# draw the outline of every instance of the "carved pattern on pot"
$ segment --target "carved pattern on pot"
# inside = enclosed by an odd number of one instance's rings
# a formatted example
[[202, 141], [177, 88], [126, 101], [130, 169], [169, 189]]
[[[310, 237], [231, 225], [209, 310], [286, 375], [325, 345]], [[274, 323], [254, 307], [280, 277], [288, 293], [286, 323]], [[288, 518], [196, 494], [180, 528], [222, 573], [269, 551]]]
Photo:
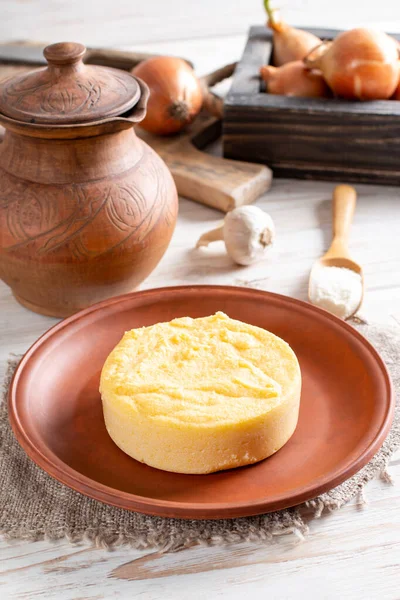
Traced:
[[[33, 87], [24, 87], [24, 80], [20, 80], [16, 86], [10, 87], [4, 92], [4, 99], [10, 106], [21, 106], [25, 97], [32, 98], [32, 94], [39, 98], [40, 109], [45, 113], [62, 114], [68, 113], [72, 115], [80, 112], [83, 110], [94, 108], [100, 100], [102, 93], [102, 88], [107, 87], [106, 83], [94, 80], [78, 83], [75, 89], [62, 88], [53, 86], [47, 82], [40, 86], [36, 85]], [[121, 85], [125, 88], [122, 80]]]
[[3, 173], [0, 179], [0, 208], [4, 214], [8, 232], [3, 236], [5, 238], [4, 250], [8, 253], [50, 255], [55, 258], [61, 254], [72, 254], [77, 261], [92, 259], [116, 250], [134, 236], [134, 245], [140, 245], [156, 224], [161, 215], [169, 227], [176, 218], [169, 200], [168, 191], [161, 176], [158, 161], [149, 161], [142, 175], [149, 179], [153, 193], [145, 198], [142, 192], [134, 182], [142, 167], [137, 170], [133, 170], [131, 178], [124, 177], [123, 181], [109, 184], [95, 183], [81, 185], [75, 184], [63, 186], [61, 195], [59, 187], [31, 184], [24, 190], [24, 184], [9, 174]]
[[91, 109], [97, 104], [101, 96], [101, 88], [98, 83], [88, 82], [88, 85], [80, 85], [79, 87], [85, 94], [83, 98], [79, 98], [72, 92], [67, 89], [54, 92], [50, 90], [48, 94], [43, 94], [41, 101], [41, 107], [44, 112], [57, 114], [60, 113], [67, 113], [72, 114], [77, 113], [86, 108]]
[[[11, 116], [20, 119], [24, 118], [33, 122], [39, 121], [41, 114], [48, 121], [50, 117], [65, 119], [66, 117], [75, 118], [83, 113], [88, 118], [92, 118], [91, 113], [98, 110], [108, 112], [117, 101], [132, 93], [123, 77], [114, 74], [111, 80], [107, 72], [101, 73], [101, 69], [95, 77], [92, 72], [89, 77], [90, 68], [87, 68], [84, 75], [77, 73], [73, 87], [67, 74], [54, 78], [50, 76], [50, 71], [43, 69], [36, 72], [36, 76], [32, 78], [32, 72], [21, 76], [14, 82], [12, 81], [2, 87], [1, 105], [6, 108], [6, 114], [12, 112]], [[137, 88], [136, 82], [130, 82], [131, 87]], [[123, 112], [125, 104], [121, 104], [121, 112]], [[102, 118], [96, 115], [95, 114], [93, 118]]]

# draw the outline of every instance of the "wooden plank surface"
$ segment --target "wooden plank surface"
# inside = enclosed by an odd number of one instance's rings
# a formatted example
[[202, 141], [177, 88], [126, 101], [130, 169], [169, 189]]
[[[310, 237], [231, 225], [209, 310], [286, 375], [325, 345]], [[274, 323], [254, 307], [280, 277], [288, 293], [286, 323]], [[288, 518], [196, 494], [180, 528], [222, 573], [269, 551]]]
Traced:
[[[286, 535], [270, 547], [248, 544], [242, 544], [227, 548], [196, 548], [170, 555], [164, 555], [154, 552], [145, 553], [122, 548], [112, 552], [81, 547], [72, 547], [66, 542], [51, 545], [45, 542], [9, 546], [3, 549], [0, 576], [2, 582], [13, 582], [1, 587], [2, 593], [9, 592], [5, 599], [76, 600], [144, 599], [149, 600], [239, 600], [244, 597], [253, 600], [292, 600], [296, 598], [316, 600], [398, 600], [398, 562], [400, 523], [400, 497], [395, 487], [373, 483], [369, 488], [369, 504], [363, 508], [353, 503], [339, 512], [316, 521], [312, 525], [309, 539], [303, 544]], [[392, 472], [400, 478], [400, 465], [392, 467]]]
[[[2, 0], [1, 5], [0, 40], [18, 40], [30, 38], [53, 41], [74, 40], [95, 46], [112, 45], [134, 45], [139, 50], [139, 45], [151, 45], [155, 42], [174, 42], [178, 40], [193, 40], [202, 37], [212, 38], [247, 33], [248, 26], [265, 21], [262, 0], [252, 0], [248, 3], [241, 0], [204, 0], [200, 2], [176, 0], [152, 0], [146, 3], [141, 0], [115, 0], [111, 3], [105, 0], [99, 0], [95, 3], [79, 0]], [[317, 26], [331, 28], [345, 28], [372, 25], [388, 31], [400, 31], [400, 3], [396, 0], [381, 0], [378, 4], [373, 0], [339, 0], [323, 3], [319, 0], [275, 0], [275, 4], [280, 6], [285, 17], [290, 23], [305, 26]], [[218, 44], [218, 52], [223, 51], [222, 44]]]
[[[392, 462], [391, 472], [398, 480], [394, 487], [377, 480], [367, 487], [368, 504], [363, 508], [352, 504], [336, 513], [312, 522], [309, 539], [301, 543], [291, 537], [280, 538], [272, 547], [244, 544], [228, 548], [196, 548], [172, 555], [121, 548], [111, 553], [84, 545], [72, 546], [66, 541], [58, 543], [0, 542], [0, 596], [2, 600], [62, 600], [97, 599], [184, 600], [295, 599], [399, 600], [400, 526], [400, 458], [398, 454]], [[94, 11], [92, 3], [58, 0], [28, 0], [2, 3], [0, 40], [34, 37], [56, 41], [63, 39], [78, 39], [101, 46], [111, 44], [186, 56], [194, 60], [201, 74], [240, 57], [248, 26], [263, 17], [260, 2], [244, 3], [237, 0], [191, 3], [153, 1], [144, 6], [142, 2], [117, 0], [113, 1], [113, 13], [109, 15], [109, 3], [99, 0]], [[219, 222], [221, 215], [217, 211], [182, 199], [177, 229], [167, 254], [145, 283], [145, 288], [184, 283], [220, 283], [252, 286], [305, 299], [309, 270], [313, 261], [327, 248], [330, 236], [330, 200], [333, 183], [280, 180], [275, 181], [270, 192], [257, 201], [257, 205], [270, 212], [277, 226], [277, 243], [269, 259], [252, 267], [237, 267], [232, 264], [220, 244], [197, 252], [192, 248], [199, 235]], [[358, 185], [359, 200], [351, 240], [354, 255], [364, 266], [367, 286], [364, 313], [368, 318], [393, 327], [400, 326], [400, 205], [398, 188]], [[387, 29], [400, 30], [400, 3], [384, 0], [380, 3], [342, 0], [324, 5], [322, 22], [319, 0], [286, 1], [285, 11], [296, 23], [335, 26], [372, 23]], [[27, 311], [14, 301], [7, 287], [0, 283], [0, 378], [3, 374], [8, 352], [23, 353], [33, 341], [56, 321]]]

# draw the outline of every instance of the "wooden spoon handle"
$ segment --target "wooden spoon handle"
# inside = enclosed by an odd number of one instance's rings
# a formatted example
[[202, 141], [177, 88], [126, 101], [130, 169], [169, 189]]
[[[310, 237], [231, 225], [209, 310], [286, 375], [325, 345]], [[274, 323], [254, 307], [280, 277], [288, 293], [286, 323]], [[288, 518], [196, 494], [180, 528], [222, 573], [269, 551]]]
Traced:
[[334, 239], [340, 239], [346, 246], [348, 239], [351, 225], [356, 205], [356, 192], [354, 188], [348, 185], [339, 185], [334, 189], [333, 196], [333, 233]]

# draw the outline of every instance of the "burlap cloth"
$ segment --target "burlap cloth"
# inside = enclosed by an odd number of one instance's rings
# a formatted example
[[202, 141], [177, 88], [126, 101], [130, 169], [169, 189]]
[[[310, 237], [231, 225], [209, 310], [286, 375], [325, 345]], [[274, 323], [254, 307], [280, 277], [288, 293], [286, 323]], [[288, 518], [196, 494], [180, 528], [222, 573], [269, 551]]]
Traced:
[[[32, 540], [68, 538], [72, 543], [86, 539], [106, 548], [125, 543], [138, 548], [151, 547], [166, 551], [177, 550], [197, 543], [213, 544], [252, 540], [270, 542], [275, 536], [291, 532], [302, 538], [307, 532], [309, 520], [320, 516], [324, 510], [332, 511], [340, 508], [352, 498], [362, 495], [365, 484], [375, 476], [381, 476], [387, 481], [391, 480], [386, 468], [391, 456], [400, 445], [400, 400], [397, 404], [393, 426], [383, 446], [368, 465], [347, 481], [329, 492], [301, 506], [256, 517], [228, 520], [206, 521], [172, 519], [147, 516], [112, 507], [90, 499], [57, 482], [35, 465], [27, 456], [16, 441], [9, 425], [6, 402], [2, 401], [0, 408], [0, 532], [8, 538]], [[383, 329], [372, 325], [359, 325], [359, 329], [381, 353], [390, 371], [397, 397], [400, 398], [400, 328], [394, 326], [394, 330]], [[18, 357], [11, 360], [5, 382], [5, 396], [11, 376], [18, 362]]]

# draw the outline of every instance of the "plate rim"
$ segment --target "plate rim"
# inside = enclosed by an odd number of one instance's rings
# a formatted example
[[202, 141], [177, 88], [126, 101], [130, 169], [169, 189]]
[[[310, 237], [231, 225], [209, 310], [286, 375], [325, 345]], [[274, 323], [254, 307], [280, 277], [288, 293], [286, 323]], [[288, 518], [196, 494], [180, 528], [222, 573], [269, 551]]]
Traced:
[[[37, 339], [24, 354], [13, 375], [8, 392], [8, 415], [10, 423], [17, 440], [30, 459], [55, 479], [72, 489], [97, 501], [127, 510], [155, 516], [189, 519], [207, 519], [238, 518], [258, 515], [293, 507], [330, 490], [339, 485], [363, 468], [381, 447], [390, 429], [394, 415], [395, 403], [392, 380], [385, 363], [380, 354], [370, 342], [362, 334], [349, 324], [328, 312], [308, 302], [273, 292], [237, 286], [204, 284], [167, 286], [138, 291], [110, 298], [77, 312], [52, 326]], [[47, 447], [46, 455], [33, 443], [20, 420], [18, 412], [18, 383], [27, 365], [44, 343], [63, 329], [93, 313], [119, 303], [128, 302], [135, 298], [184, 291], [197, 291], [204, 289], [224, 292], [235, 290], [236, 294], [259, 296], [265, 300], [271, 299], [308, 310], [332, 321], [359, 340], [370, 352], [379, 366], [384, 379], [387, 398], [384, 418], [375, 436], [363, 451], [354, 458], [349, 458], [347, 463], [339, 471], [332, 469], [326, 474], [297, 489], [295, 493], [277, 495], [272, 501], [265, 497], [252, 501], [208, 503], [185, 502], [150, 498], [119, 490], [101, 483], [77, 471], [65, 463]]]

